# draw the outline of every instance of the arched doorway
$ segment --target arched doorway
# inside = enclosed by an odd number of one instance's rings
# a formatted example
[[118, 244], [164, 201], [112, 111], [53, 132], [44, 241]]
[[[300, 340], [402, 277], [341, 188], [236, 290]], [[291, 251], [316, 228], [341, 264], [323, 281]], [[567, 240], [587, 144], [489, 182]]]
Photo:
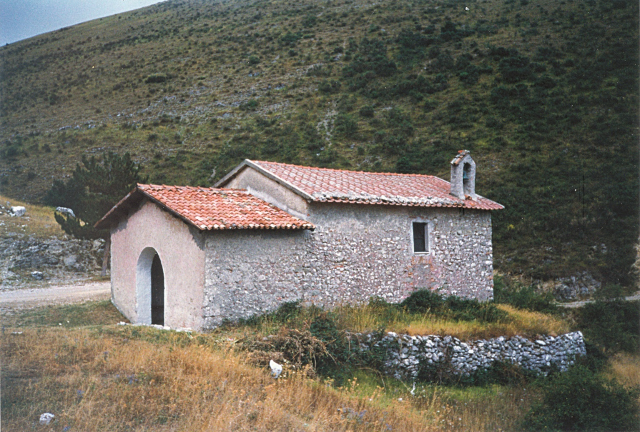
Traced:
[[164, 272], [160, 256], [154, 248], [148, 247], [142, 251], [138, 260], [136, 272], [136, 298], [137, 322], [143, 324], [155, 324], [164, 325], [164, 307], [165, 301], [164, 276]]
[[153, 259], [151, 267], [151, 323], [153, 324], [164, 325], [164, 273], [159, 255], [156, 254]]

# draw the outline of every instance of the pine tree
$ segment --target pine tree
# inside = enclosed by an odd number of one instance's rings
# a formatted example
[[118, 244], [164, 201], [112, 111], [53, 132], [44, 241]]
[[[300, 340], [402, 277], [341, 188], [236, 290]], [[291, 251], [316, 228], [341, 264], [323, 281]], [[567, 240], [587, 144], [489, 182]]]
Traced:
[[143, 183], [148, 180], [140, 175], [141, 166], [132, 160], [129, 153], [121, 155], [111, 152], [106, 152], [100, 158], [83, 156], [81, 164], [77, 164], [71, 178], [66, 181], [56, 180], [44, 198], [45, 203], [49, 205], [67, 207], [73, 210], [75, 217], [55, 212], [55, 219], [66, 233], [80, 239], [96, 239], [101, 238], [106, 240], [102, 271], [104, 276], [109, 256], [110, 242], [109, 230], [95, 228], [94, 224], [104, 216], [117, 202], [134, 189], [137, 183]]

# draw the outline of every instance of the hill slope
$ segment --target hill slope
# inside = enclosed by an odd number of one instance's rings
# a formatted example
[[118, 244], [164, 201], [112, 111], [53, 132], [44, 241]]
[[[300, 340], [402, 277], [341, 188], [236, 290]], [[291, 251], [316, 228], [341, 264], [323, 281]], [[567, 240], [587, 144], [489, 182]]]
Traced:
[[497, 269], [541, 279], [565, 277], [588, 271], [600, 280], [629, 284], [634, 242], [638, 239], [638, 95], [637, 78], [638, 2], [629, 1], [567, 1], [489, 0], [480, 2], [428, 1], [366, 2], [361, 0], [301, 2], [233, 0], [217, 3], [194, 1], [173, 1], [71, 27], [0, 48], [1, 79], [0, 188], [4, 194], [27, 200], [39, 200], [54, 180], [70, 173], [82, 155], [98, 154], [105, 150], [132, 153], [156, 183], [210, 185], [245, 157], [346, 169], [427, 173], [449, 178], [449, 162], [458, 149], [469, 149], [478, 163], [478, 192], [507, 206], [494, 214], [494, 242]]

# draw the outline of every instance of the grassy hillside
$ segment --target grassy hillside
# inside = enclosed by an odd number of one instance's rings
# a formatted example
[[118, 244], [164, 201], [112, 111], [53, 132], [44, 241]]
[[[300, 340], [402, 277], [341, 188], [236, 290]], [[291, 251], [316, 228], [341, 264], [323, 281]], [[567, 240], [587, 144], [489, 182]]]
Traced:
[[494, 215], [495, 262], [498, 270], [544, 279], [571, 276], [586, 270], [602, 281], [629, 284], [634, 244], [638, 238], [638, 94], [637, 77], [638, 3], [630, 0], [559, 1], [489, 0], [480, 2], [428, 1], [366, 2], [361, 0], [300, 2], [235, 0], [217, 3], [195, 1], [168, 1], [155, 6], [78, 25], [0, 48], [1, 79], [0, 84], [0, 189], [3, 194], [31, 201], [40, 199], [54, 180], [69, 174], [82, 155], [111, 150], [131, 153], [156, 183], [210, 185], [245, 157], [336, 168], [434, 174], [449, 179], [449, 162], [458, 149], [470, 149], [478, 164], [477, 191], [507, 207]]

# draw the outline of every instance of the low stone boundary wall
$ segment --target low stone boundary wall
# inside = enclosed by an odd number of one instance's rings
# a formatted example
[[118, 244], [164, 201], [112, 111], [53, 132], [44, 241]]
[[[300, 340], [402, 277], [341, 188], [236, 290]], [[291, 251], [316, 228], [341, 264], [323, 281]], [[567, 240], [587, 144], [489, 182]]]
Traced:
[[371, 348], [371, 344], [378, 348], [386, 348], [387, 359], [384, 365], [387, 373], [399, 379], [412, 379], [417, 377], [421, 364], [425, 367], [424, 362], [432, 366], [447, 365], [453, 373], [468, 375], [482, 369], [488, 368], [496, 360], [512, 363], [544, 375], [553, 367], [557, 367], [560, 371], [566, 371], [574, 362], [576, 357], [586, 355], [586, 349], [582, 333], [578, 331], [558, 336], [545, 336], [533, 341], [519, 336], [510, 338], [500, 337], [487, 340], [479, 340], [463, 342], [454, 337], [401, 335], [391, 332], [387, 333], [382, 339], [378, 340], [371, 335], [351, 335], [357, 339], [361, 348], [367, 350]]

